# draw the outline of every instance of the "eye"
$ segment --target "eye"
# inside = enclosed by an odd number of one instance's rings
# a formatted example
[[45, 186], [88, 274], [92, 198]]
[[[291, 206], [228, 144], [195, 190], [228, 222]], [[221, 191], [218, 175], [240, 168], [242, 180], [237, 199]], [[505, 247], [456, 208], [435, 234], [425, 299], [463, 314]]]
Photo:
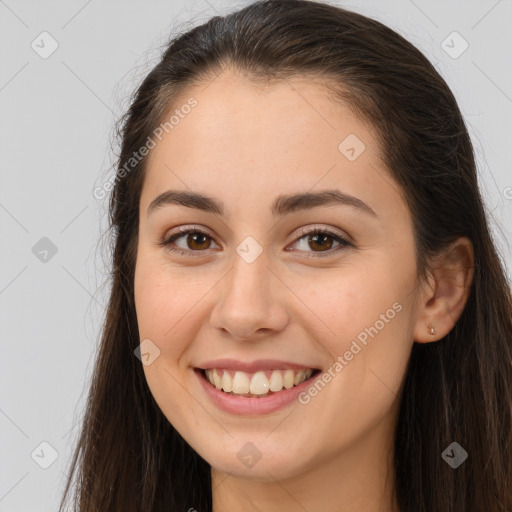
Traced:
[[[349, 246], [353, 246], [353, 244], [335, 232], [317, 227], [310, 229], [302, 228], [299, 233], [301, 235], [294, 243], [302, 243], [303, 249], [300, 250], [304, 252], [327, 253], [323, 254], [308, 255], [308, 257], [320, 257], [329, 256], [340, 251]], [[191, 227], [187, 228], [180, 228], [175, 232], [166, 237], [157, 244], [171, 252], [185, 255], [198, 256], [206, 249], [210, 249], [210, 243], [213, 239], [208, 233], [196, 227]], [[184, 247], [174, 246], [175, 242], [182, 238], [185, 239]], [[332, 251], [333, 242], [339, 244]], [[307, 248], [313, 249], [313, 251], [307, 251]], [[309, 237], [310, 241], [306, 241]]]
[[[324, 254], [308, 254], [307, 257], [314, 257], [312, 258], [330, 256], [341, 251], [347, 247], [353, 246], [353, 244], [340, 235], [326, 228], [320, 228], [301, 228], [300, 233], [301, 237], [297, 239], [296, 243], [302, 243], [302, 248], [307, 248], [316, 249], [310, 252], [316, 253], [326, 253]], [[333, 250], [330, 249], [333, 247], [333, 240], [339, 245]], [[322, 250], [322, 248], [326, 249], [328, 250]], [[307, 250], [303, 252], [309, 252]]]
[[[189, 228], [180, 228], [174, 233], [165, 238], [159, 242], [159, 245], [165, 247], [168, 251], [185, 255], [199, 256], [197, 253], [209, 248], [209, 244], [208, 240], [214, 240], [206, 232], [196, 227], [191, 227]], [[185, 238], [185, 247], [174, 247], [172, 244], [177, 240], [182, 238]]]

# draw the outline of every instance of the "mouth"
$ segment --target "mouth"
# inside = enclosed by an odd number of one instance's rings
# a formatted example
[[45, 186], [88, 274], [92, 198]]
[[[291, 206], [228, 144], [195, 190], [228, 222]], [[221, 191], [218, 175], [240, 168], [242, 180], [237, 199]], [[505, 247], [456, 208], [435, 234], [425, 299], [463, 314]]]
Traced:
[[226, 395], [230, 395], [251, 398], [261, 398], [275, 395], [314, 379], [322, 370], [314, 368], [303, 368], [296, 370], [289, 369], [283, 370], [276, 370], [257, 371], [253, 373], [249, 373], [242, 371], [217, 368], [201, 369], [203, 368], [194, 368], [195, 372], [212, 387]]

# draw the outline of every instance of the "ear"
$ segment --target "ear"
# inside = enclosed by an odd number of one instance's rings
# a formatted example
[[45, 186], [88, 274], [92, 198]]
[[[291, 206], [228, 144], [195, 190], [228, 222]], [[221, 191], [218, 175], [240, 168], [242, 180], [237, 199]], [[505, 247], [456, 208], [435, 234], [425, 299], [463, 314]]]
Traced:
[[417, 317], [414, 329], [414, 341], [421, 343], [426, 343], [440, 340], [450, 332], [459, 318], [467, 302], [474, 273], [474, 250], [471, 241], [466, 237], [460, 237], [439, 255], [435, 259], [432, 265], [433, 269], [428, 278], [427, 282], [422, 283], [417, 309]]

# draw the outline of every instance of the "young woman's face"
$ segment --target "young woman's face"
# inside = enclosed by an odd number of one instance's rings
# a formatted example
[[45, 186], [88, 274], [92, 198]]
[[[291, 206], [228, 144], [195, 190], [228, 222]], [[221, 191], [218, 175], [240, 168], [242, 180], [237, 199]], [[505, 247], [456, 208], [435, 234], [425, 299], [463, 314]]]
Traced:
[[[399, 188], [383, 165], [373, 133], [347, 107], [331, 101], [319, 80], [303, 77], [264, 87], [255, 85], [227, 70], [206, 86], [191, 88], [174, 106], [178, 111], [151, 154], [140, 202], [140, 225], [135, 280], [135, 299], [145, 374], [150, 390], [163, 413], [190, 445], [216, 470], [259, 480], [293, 477], [320, 467], [331, 468], [340, 463], [356, 463], [362, 455], [389, 454], [403, 377], [413, 341], [416, 318], [416, 265], [411, 218]], [[281, 384], [275, 370], [290, 384], [284, 370], [293, 367], [322, 370], [300, 386], [264, 394], [262, 398], [229, 395], [207, 382], [197, 369], [218, 367], [220, 377], [227, 367], [241, 393], [245, 382], [258, 392]], [[152, 201], [169, 191], [207, 196], [210, 200], [167, 200]], [[271, 364], [243, 365], [260, 360], [276, 360]], [[233, 365], [211, 361], [229, 358]], [[167, 246], [161, 243], [177, 235]], [[237, 369], [251, 371], [234, 375]]]

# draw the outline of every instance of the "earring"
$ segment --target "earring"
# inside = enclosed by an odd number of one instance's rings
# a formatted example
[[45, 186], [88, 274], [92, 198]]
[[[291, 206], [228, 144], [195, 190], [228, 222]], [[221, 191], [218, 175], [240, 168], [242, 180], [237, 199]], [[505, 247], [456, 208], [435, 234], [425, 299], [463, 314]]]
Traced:
[[436, 335], [436, 333], [435, 329], [431, 323], [428, 324], [429, 333], [434, 336]]

